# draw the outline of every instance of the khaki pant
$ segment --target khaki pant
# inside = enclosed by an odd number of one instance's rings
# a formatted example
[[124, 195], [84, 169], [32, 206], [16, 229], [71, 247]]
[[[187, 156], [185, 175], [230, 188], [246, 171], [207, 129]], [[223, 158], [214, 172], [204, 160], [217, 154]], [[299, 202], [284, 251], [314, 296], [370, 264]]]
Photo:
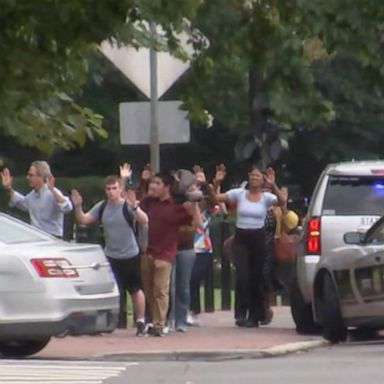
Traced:
[[141, 274], [144, 291], [147, 300], [148, 308], [153, 324], [165, 326], [165, 324], [169, 301], [169, 285], [172, 268], [172, 263], [159, 259], [157, 259], [147, 254], [143, 254], [141, 257]]

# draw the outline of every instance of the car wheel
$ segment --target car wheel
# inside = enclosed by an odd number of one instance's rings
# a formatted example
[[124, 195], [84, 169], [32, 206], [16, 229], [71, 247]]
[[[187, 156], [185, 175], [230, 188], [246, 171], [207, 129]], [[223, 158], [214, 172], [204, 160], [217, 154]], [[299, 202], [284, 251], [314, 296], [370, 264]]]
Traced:
[[296, 276], [293, 276], [292, 283], [290, 289], [290, 301], [291, 313], [294, 321], [296, 325], [296, 329], [297, 333], [302, 334], [317, 334], [321, 332], [321, 328], [318, 324], [314, 322], [314, 319], [312, 311], [312, 305], [305, 302], [304, 298], [301, 292]]
[[337, 343], [345, 341], [347, 337], [347, 328], [342, 317], [338, 298], [335, 286], [330, 275], [328, 273], [323, 276], [323, 286], [321, 298], [317, 302], [323, 329], [323, 335], [325, 339], [333, 343]]
[[47, 345], [50, 340], [50, 337], [46, 337], [40, 339], [18, 340], [0, 340], [0, 354], [4, 357], [22, 357], [32, 355], [40, 351]]

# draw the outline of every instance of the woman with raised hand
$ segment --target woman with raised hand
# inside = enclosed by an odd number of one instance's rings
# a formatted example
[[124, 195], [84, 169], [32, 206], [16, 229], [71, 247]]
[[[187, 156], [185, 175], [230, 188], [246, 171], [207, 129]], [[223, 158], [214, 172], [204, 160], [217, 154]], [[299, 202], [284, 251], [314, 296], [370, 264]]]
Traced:
[[[248, 174], [248, 182], [246, 188], [235, 188], [223, 193], [218, 193], [218, 187], [225, 176], [225, 171], [218, 169], [216, 173], [213, 194], [216, 201], [221, 202], [236, 203], [236, 227], [233, 246], [234, 262], [236, 273], [235, 308], [236, 326], [258, 327], [259, 323], [265, 318], [263, 300], [263, 269], [267, 254], [267, 249], [264, 223], [268, 208], [274, 205], [285, 205], [285, 197], [276, 184], [274, 169], [268, 168], [264, 173], [258, 167], [253, 167]], [[264, 192], [266, 185], [270, 188], [271, 192]]]

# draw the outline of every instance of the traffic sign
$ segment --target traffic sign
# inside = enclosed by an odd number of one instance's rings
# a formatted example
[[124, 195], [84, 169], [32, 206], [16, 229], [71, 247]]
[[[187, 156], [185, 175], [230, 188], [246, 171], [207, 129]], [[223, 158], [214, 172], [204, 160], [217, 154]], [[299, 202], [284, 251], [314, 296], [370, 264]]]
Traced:
[[[127, 46], [121, 46], [105, 41], [101, 44], [100, 51], [148, 98], [151, 98], [150, 83], [150, 50], [147, 48], [141, 48], [137, 49]], [[157, 94], [159, 98], [163, 95], [182, 74], [189, 68], [190, 64], [188, 61], [183, 61], [173, 56], [166, 52], [157, 52], [157, 77], [158, 81]], [[188, 37], [186, 33], [182, 33], [178, 37], [184, 50], [191, 55], [193, 52], [193, 48], [188, 42]]]
[[[150, 109], [150, 102], [128, 102], [119, 104], [120, 126], [120, 140], [121, 144], [126, 144], [130, 145], [137, 144], [150, 144], [150, 128], [151, 124]], [[187, 117], [187, 112], [180, 109], [181, 101], [158, 101], [158, 122], [159, 144], [168, 143], [188, 143], [190, 140], [190, 123]]]

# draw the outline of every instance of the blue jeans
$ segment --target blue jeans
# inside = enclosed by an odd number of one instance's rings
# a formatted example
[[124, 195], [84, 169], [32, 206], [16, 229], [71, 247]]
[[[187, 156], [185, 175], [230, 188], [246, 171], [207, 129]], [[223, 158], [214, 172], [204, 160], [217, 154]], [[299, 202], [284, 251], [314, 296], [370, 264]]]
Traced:
[[179, 250], [177, 253], [173, 263], [173, 268], [171, 276], [170, 293], [170, 305], [168, 313], [168, 323], [172, 324], [174, 320], [176, 329], [179, 327], [185, 327], [187, 324], [187, 315], [190, 303], [190, 283], [192, 271], [195, 262], [196, 256], [194, 249], [189, 249], [187, 250]]

